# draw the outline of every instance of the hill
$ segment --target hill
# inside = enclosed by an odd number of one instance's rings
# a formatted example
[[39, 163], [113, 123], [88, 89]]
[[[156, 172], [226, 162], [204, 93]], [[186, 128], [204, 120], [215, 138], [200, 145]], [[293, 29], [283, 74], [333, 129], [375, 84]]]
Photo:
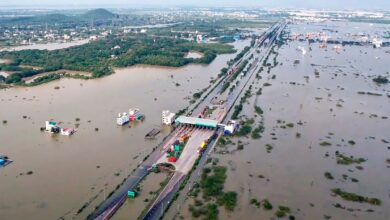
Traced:
[[118, 15], [111, 12], [105, 9], [95, 9], [87, 12], [81, 16], [82, 18], [89, 19], [101, 20], [117, 18], [119, 17]]

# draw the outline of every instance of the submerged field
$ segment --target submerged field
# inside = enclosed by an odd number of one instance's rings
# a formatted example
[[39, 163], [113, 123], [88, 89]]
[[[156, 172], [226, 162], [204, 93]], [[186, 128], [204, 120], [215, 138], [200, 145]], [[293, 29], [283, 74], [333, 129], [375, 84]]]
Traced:
[[[253, 80], [251, 92], [238, 115], [239, 120], [245, 123], [237, 136], [228, 138], [217, 146], [207, 167], [226, 166], [226, 180], [222, 182], [224, 192], [237, 192], [237, 197], [230, 200], [234, 205], [232, 210], [221, 204], [222, 197], [204, 197], [209, 188], [200, 182], [200, 190], [194, 190], [187, 202], [183, 205], [177, 218], [191, 219], [197, 216], [215, 219], [217, 213], [218, 219], [266, 219], [278, 217], [288, 219], [388, 219], [390, 215], [388, 208], [390, 204], [390, 171], [390, 137], [389, 133], [390, 101], [390, 84], [378, 84], [372, 80], [379, 75], [388, 77], [389, 48], [374, 49], [370, 46], [345, 46], [337, 53], [330, 44], [327, 48], [319, 48], [318, 42], [310, 45], [306, 42], [290, 41], [274, 49], [264, 66], [264, 70]], [[304, 56], [297, 46], [305, 47], [308, 52]], [[218, 208], [206, 204], [219, 204]]]
[[[0, 90], [0, 153], [10, 157], [15, 162], [0, 170], [0, 193], [3, 197], [0, 201], [0, 219], [23, 219], [26, 215], [31, 219], [40, 219], [44, 216], [49, 219], [66, 218], [84, 219], [105, 197], [109, 195], [152, 149], [169, 133], [170, 129], [161, 125], [161, 111], [167, 109], [176, 112], [188, 106], [193, 93], [197, 92], [210, 85], [210, 80], [217, 77], [220, 71], [235, 54], [219, 55], [210, 65], [189, 65], [179, 68], [168, 68], [153, 66], [140, 65], [129, 68], [116, 69], [116, 73], [101, 79], [91, 80], [71, 79], [65, 78], [35, 87], [18, 87]], [[129, 124], [129, 126], [120, 127], [115, 124], [117, 113], [126, 111], [130, 108], [139, 108], [146, 117], [143, 122]], [[40, 131], [45, 121], [51, 119], [62, 122], [61, 126], [76, 128], [77, 133], [70, 137], [49, 134]], [[155, 127], [162, 130], [155, 140], [145, 140], [143, 136]], [[239, 41], [232, 44], [239, 52], [251, 41]], [[81, 214], [75, 214], [87, 204], [88, 205]], [[141, 202], [131, 207], [143, 207]]]

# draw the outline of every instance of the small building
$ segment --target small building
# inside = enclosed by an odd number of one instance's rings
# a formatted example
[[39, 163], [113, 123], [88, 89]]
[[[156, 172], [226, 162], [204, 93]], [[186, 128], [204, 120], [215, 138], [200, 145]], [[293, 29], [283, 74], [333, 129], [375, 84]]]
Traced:
[[61, 131], [61, 135], [70, 136], [73, 134], [74, 134], [75, 130], [71, 128], [62, 128]]
[[165, 110], [163, 111], [162, 112], [162, 123], [166, 125], [171, 125], [174, 121], [174, 117], [175, 119], [176, 114], [169, 111], [170, 110]]
[[229, 135], [233, 134], [236, 130], [237, 128], [237, 124], [235, 120], [230, 120], [224, 128], [224, 133], [225, 135]]
[[139, 109], [135, 108], [133, 109], [129, 109], [129, 120], [132, 121], [138, 121], [143, 120], [145, 116], [141, 113]]
[[117, 118], [116, 120], [117, 124], [122, 126], [123, 125], [129, 122], [129, 117], [125, 111], [123, 114], [119, 113]]
[[59, 133], [61, 129], [59, 128], [61, 127], [57, 126], [57, 122], [51, 121], [46, 121], [45, 124], [45, 128], [47, 132], [54, 133]]

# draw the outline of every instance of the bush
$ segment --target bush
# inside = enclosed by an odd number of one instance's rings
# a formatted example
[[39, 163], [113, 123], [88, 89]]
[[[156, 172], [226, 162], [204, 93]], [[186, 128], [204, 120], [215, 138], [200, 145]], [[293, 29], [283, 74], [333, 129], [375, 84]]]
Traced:
[[251, 133], [252, 129], [251, 125], [247, 124], [243, 124], [245, 125], [241, 126], [237, 133], [238, 136], [243, 136], [247, 135]]
[[379, 76], [375, 78], [374, 77], [373, 81], [379, 84], [385, 84], [389, 82], [389, 81], [386, 77], [380, 76]]
[[218, 204], [223, 205], [229, 211], [233, 211], [236, 205], [237, 201], [237, 193], [235, 192], [230, 191], [230, 192], [223, 193], [223, 195], [218, 198]]
[[266, 199], [264, 200], [263, 201], [263, 208], [266, 210], [272, 210], [273, 208], [272, 204]]
[[331, 180], [334, 179], [334, 178], [330, 172], [325, 172], [324, 175], [326, 178]]
[[215, 197], [221, 195], [223, 189], [224, 183], [227, 177], [226, 174], [226, 167], [218, 166], [214, 167], [213, 166], [213, 171], [211, 175], [207, 175], [211, 173], [212, 172], [203, 172], [201, 178], [200, 185], [203, 191], [204, 196], [209, 197], [209, 196], [213, 196]]
[[381, 205], [381, 200], [380, 200], [376, 198], [370, 198], [362, 196], [357, 194], [344, 191], [343, 192], [340, 188], [331, 189], [333, 190], [331, 191], [345, 200], [350, 201], [364, 203], [369, 203], [373, 205]]
[[263, 113], [263, 109], [262, 111], [261, 107], [257, 106], [255, 106], [255, 112], [260, 115], [264, 114]]

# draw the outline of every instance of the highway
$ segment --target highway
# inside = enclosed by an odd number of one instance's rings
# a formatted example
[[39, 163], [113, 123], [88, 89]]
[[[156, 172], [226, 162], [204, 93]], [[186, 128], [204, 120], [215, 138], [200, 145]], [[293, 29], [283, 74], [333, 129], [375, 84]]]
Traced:
[[[180, 125], [166, 137], [162, 143], [156, 147], [154, 151], [143, 161], [140, 164], [121, 186], [92, 213], [86, 219], [108, 219], [114, 215], [124, 202], [127, 196], [127, 191], [132, 190], [147, 176], [152, 166], [161, 163], [167, 163], [166, 158], [166, 151], [175, 140], [179, 139], [181, 135], [189, 133], [190, 137], [182, 153], [177, 162], [172, 164], [175, 166], [175, 173], [155, 200], [143, 219], [158, 219], [162, 217], [170, 202], [184, 180], [186, 176], [190, 172], [199, 156], [197, 150], [203, 140], [208, 140], [216, 131], [216, 130], [197, 128], [187, 125]], [[228, 95], [224, 104], [218, 105], [216, 110], [208, 117], [222, 123], [226, 116], [233, 106], [254, 73], [258, 71], [260, 61], [265, 57], [264, 53], [260, 59], [258, 59], [257, 63], [250, 68], [248, 72], [241, 80], [246, 82], [240, 84], [232, 93]], [[232, 68], [236, 67], [245, 59], [252, 55], [261, 56], [254, 54], [257, 48], [263, 46], [268, 38], [270, 43], [265, 45], [266, 51], [268, 51], [276, 37], [284, 28], [283, 24], [278, 23], [265, 32], [256, 43], [254, 47], [241, 59], [234, 64]], [[201, 104], [193, 111], [192, 116], [195, 117], [203, 110], [206, 105], [210, 105], [213, 98], [218, 96], [224, 83], [219, 83], [211, 92]], [[190, 179], [192, 181], [197, 178], [192, 175], [198, 175], [204, 165], [207, 155], [216, 142], [213, 138], [200, 160], [200, 164], [192, 174]], [[229, 79], [233, 74], [226, 77], [224, 81]], [[218, 132], [219, 137], [222, 132]]]
[[[217, 106], [217, 109], [208, 117], [211, 119], [226, 123], [228, 120], [227, 115], [242, 92], [253, 76], [260, 68], [261, 61], [267, 56], [270, 51], [272, 44], [276, 38], [281, 33], [285, 26], [282, 22], [275, 25], [261, 36], [254, 49], [251, 50], [246, 57], [250, 56], [251, 54], [255, 54], [256, 48], [264, 46], [264, 53], [256, 54], [259, 58], [249, 70], [247, 74], [239, 80], [243, 82], [228, 96], [226, 101], [224, 104]], [[165, 210], [170, 204], [174, 196], [174, 194], [178, 189], [185, 177], [184, 173], [180, 173], [173, 181], [171, 180], [163, 190], [159, 196], [154, 202], [143, 219], [148, 220], [160, 219], [164, 214]], [[222, 129], [217, 130], [218, 137], [211, 142], [206, 150], [201, 157], [198, 165], [195, 170], [191, 175], [185, 188], [176, 202], [178, 209], [183, 202], [193, 184], [199, 176], [205, 164], [208, 154], [216, 144], [218, 139], [223, 133]], [[207, 105], [211, 105], [211, 100], [219, 94], [223, 85], [218, 85], [220, 88], [215, 89], [203, 102], [203, 106]], [[167, 213], [166, 219], [173, 219], [176, 209], [173, 208], [171, 212]], [[196, 135], [200, 132], [204, 132], [204, 129], [198, 129], [191, 134]], [[192, 161], [187, 167], [191, 170], [194, 164]], [[264, 44], [267, 38], [272, 43]], [[183, 150], [192, 153], [192, 148]], [[272, 31], [276, 34], [271, 35]], [[195, 111], [193, 115], [197, 115]], [[187, 143], [187, 146], [192, 144]], [[180, 159], [179, 157], [178, 164]]]
[[[217, 130], [218, 137], [210, 143], [208, 148], [203, 155], [199, 161], [198, 165], [189, 178], [185, 188], [181, 192], [180, 194], [167, 211], [164, 215], [163, 219], [168, 220], [173, 219], [180, 210], [186, 199], [188, 194], [197, 180], [198, 180], [205, 165], [209, 154], [214, 148], [216, 144], [219, 137], [223, 135], [223, 131], [221, 128]], [[237, 89], [233, 93], [228, 96], [228, 101], [224, 107], [230, 109], [233, 107], [235, 102], [239, 97], [243, 90], [251, 80], [255, 74], [259, 69], [259, 66], [254, 66], [247, 72], [249, 72], [246, 76], [241, 79], [241, 81], [245, 81], [245, 83], [241, 83]], [[264, 46], [262, 50], [263, 53], [259, 54], [258, 64], [260, 64], [270, 51], [271, 47], [271, 44], [265, 45], [262, 43], [265, 39], [267, 34], [271, 33], [272, 29], [271, 29], [261, 36], [259, 41], [256, 47], [260, 47]], [[275, 36], [270, 40], [273, 40], [269, 42], [273, 42], [277, 36], [281, 34], [281, 33], [285, 27], [285, 23], [280, 23], [273, 27], [278, 30]], [[225, 117], [222, 122], [225, 123], [231, 118], [229, 117]], [[159, 219], [157, 218], [148, 218], [151, 219]], [[228, 113], [230, 113], [228, 109]]]

